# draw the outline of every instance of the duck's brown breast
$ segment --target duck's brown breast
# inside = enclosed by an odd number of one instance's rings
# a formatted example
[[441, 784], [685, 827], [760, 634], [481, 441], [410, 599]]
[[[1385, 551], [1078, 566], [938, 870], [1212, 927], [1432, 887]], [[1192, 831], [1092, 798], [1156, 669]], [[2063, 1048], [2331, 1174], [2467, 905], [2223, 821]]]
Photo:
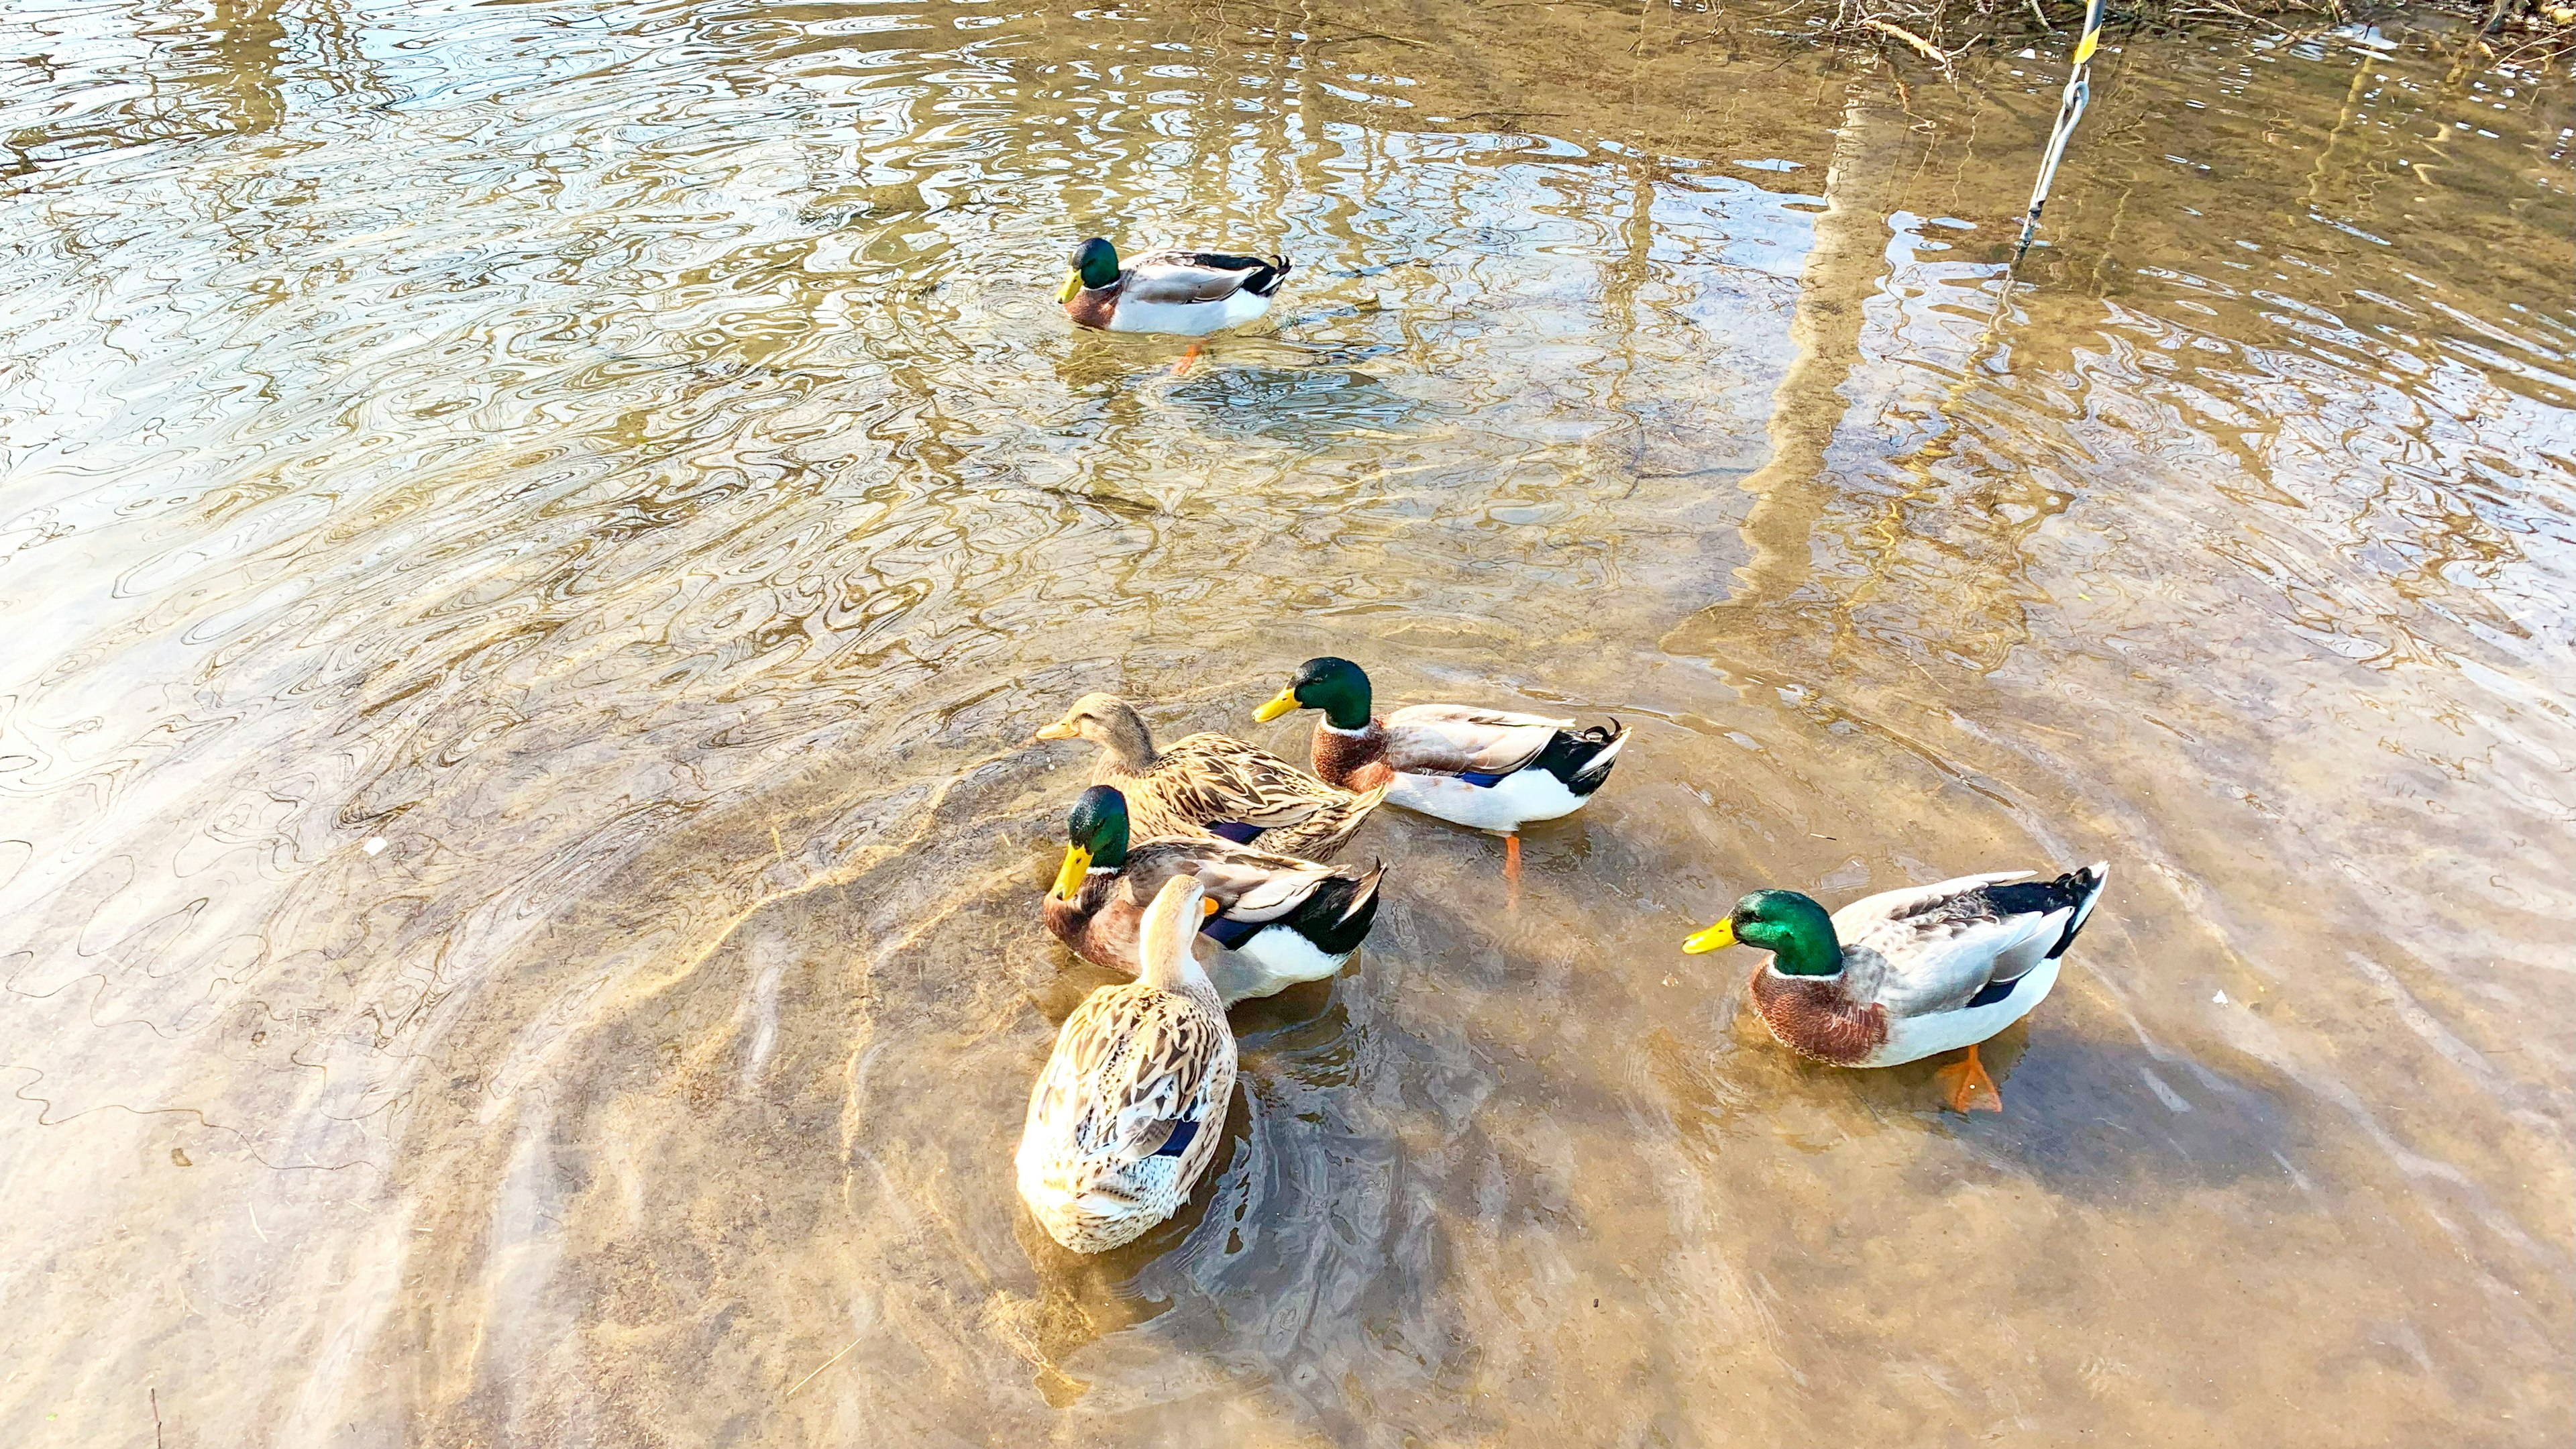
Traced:
[[1050, 892], [1043, 902], [1042, 915], [1049, 931], [1085, 961], [1134, 975], [1142, 968], [1136, 953], [1139, 912], [1130, 899], [1122, 898], [1113, 881], [1101, 876], [1087, 882], [1079, 901], [1068, 901]]
[[1078, 325], [1105, 330], [1110, 326], [1119, 293], [1117, 288], [1082, 288], [1064, 304], [1069, 317]]
[[1339, 789], [1356, 792], [1374, 789], [1392, 778], [1393, 770], [1386, 760], [1388, 737], [1384, 727], [1373, 719], [1365, 729], [1350, 734], [1319, 726], [1314, 732], [1311, 749], [1316, 776]]
[[1751, 986], [1756, 1009], [1776, 1038], [1798, 1053], [1829, 1064], [1852, 1066], [1865, 1060], [1887, 1041], [1889, 1031], [1884, 1005], [1877, 1003], [1855, 1008], [1840, 977], [1805, 978], [1782, 975], [1766, 966], [1756, 969]]

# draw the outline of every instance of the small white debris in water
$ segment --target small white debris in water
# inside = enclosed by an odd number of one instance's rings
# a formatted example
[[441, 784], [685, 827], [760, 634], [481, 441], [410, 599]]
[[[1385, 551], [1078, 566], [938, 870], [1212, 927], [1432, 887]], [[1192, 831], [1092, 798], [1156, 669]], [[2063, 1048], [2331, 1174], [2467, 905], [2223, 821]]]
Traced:
[[2038, 58], [2038, 52], [2033, 48], [2026, 48], [2019, 52], [2017, 58], [2029, 60]]
[[1662, 980], [1661, 984], [1667, 987], [1675, 987], [1681, 984], [1677, 976], [1668, 973]]
[[365, 854], [372, 856], [377, 855], [387, 848], [387, 841], [381, 837], [372, 837], [364, 841], [361, 847]]
[[2229, 1004], [2226, 993], [2222, 990], [2214, 994], [2212, 1000], [2214, 1004], [2223, 1005]]

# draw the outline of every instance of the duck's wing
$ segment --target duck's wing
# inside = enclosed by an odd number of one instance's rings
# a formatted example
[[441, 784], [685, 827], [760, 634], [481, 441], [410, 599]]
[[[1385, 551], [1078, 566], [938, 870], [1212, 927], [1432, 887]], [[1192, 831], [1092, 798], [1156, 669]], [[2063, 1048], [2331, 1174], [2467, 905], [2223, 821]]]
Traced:
[[1891, 1016], [1923, 1016], [1982, 1003], [1981, 996], [1996, 996], [2040, 962], [2065, 951], [2100, 893], [2105, 866], [2094, 866], [2045, 882], [2028, 882], [2029, 871], [1987, 873], [1864, 898], [1834, 913], [1834, 927], [1850, 953], [1879, 968], [1870, 998], [1884, 1004]]
[[1242, 822], [1264, 830], [1294, 827], [1352, 799], [1349, 794], [1248, 743], [1222, 734], [1200, 733], [1181, 738], [1163, 751], [1151, 777], [1171, 808], [1202, 828], [1209, 822]]
[[1214, 835], [1242, 844], [1254, 841], [1280, 852], [1320, 861], [1338, 850], [1385, 797], [1388, 785], [1357, 794], [1345, 792], [1239, 739], [1203, 732], [1179, 739], [1163, 751], [1141, 789], [1128, 789], [1132, 827], [1147, 835]]
[[1218, 910], [1200, 926], [1201, 933], [1223, 947], [1236, 948], [1263, 929], [1283, 924], [1327, 954], [1339, 955], [1357, 947], [1372, 929], [1385, 867], [1334, 866], [1239, 845], [1222, 839], [1201, 837], [1152, 840], [1131, 849], [1122, 882], [1111, 899], [1124, 921], [1141, 914], [1135, 899], [1153, 895], [1173, 874], [1190, 873]]
[[1102, 1164], [1133, 1164], [1165, 1152], [1177, 1138], [1182, 1146], [1226, 1108], [1221, 1096], [1231, 1090], [1235, 1056], [1233, 1037], [1223, 1018], [1189, 997], [1136, 982], [1095, 990], [1065, 1022], [1049, 1060], [1033, 1088], [1030, 1106], [1031, 1132], [1043, 1132], [1061, 1151]]
[[1166, 249], [1135, 256], [1126, 270], [1120, 297], [1148, 304], [1183, 305], [1220, 302], [1246, 290], [1258, 296], [1272, 295], [1291, 269], [1287, 257], [1262, 258], [1207, 252]]
[[1458, 705], [1424, 703], [1395, 710], [1382, 720], [1388, 736], [1388, 762], [1398, 770], [1418, 773], [1503, 775], [1522, 769], [1538, 756], [1573, 720]]
[[[1267, 923], [1292, 916], [1325, 893], [1338, 899], [1353, 896], [1351, 891], [1330, 888], [1367, 886], [1372, 894], [1379, 871], [1325, 864], [1214, 839], [1170, 839], [1151, 841], [1130, 850], [1129, 871], [1139, 898], [1148, 896], [1173, 874], [1189, 873], [1218, 907], [1220, 916], [1246, 922]], [[1342, 899], [1345, 912], [1361, 903], [1358, 898]]]
[[1423, 705], [1397, 710], [1382, 722], [1389, 736], [1388, 761], [1401, 772], [1459, 776], [1477, 785], [1492, 785], [1524, 771], [1539, 770], [1556, 776], [1575, 796], [1589, 796], [1606, 778], [1629, 734], [1614, 717], [1607, 726], [1574, 727], [1573, 720], [1452, 705]]
[[1338, 852], [1378, 806], [1383, 803], [1394, 780], [1390, 779], [1368, 791], [1345, 795], [1321, 807], [1299, 824], [1258, 836], [1264, 846], [1311, 860], [1327, 860]]

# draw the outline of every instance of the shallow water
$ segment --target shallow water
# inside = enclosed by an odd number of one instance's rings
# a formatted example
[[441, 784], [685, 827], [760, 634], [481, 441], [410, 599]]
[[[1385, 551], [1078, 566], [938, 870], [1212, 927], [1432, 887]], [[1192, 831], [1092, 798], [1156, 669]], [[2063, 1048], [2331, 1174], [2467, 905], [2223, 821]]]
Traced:
[[[2564, 1443], [2576, 1426], [2570, 1076], [2576, 420], [2568, 87], [2458, 61], [2456, 40], [2137, 40], [2114, 52], [2018, 288], [2002, 272], [2064, 55], [1986, 54], [1956, 88], [1709, 13], [1445, 3], [1055, 9], [1012, 4], [30, 4], [0, 20], [0, 209], [14, 285], [0, 300], [0, 995], [2, 1441], [12, 1445], [969, 1444]], [[1390, 815], [1350, 852], [1397, 863], [1375, 940], [1345, 978], [1237, 1009], [1244, 1073], [1220, 1162], [1182, 1219], [1099, 1260], [1057, 1252], [1016, 1205], [1009, 1148], [1056, 1023], [1108, 974], [1069, 959], [1036, 920], [1089, 749], [1026, 740], [1083, 690], [1139, 699], [1164, 733], [1219, 727], [1297, 752], [1307, 718], [1249, 723], [1297, 659], [1361, 658], [1382, 692], [1620, 716], [1638, 739], [1585, 815], [1534, 830], [1515, 908], [1492, 840]], [[1682, 958], [1676, 943], [1756, 884], [1850, 896], [1966, 871], [2103, 857], [2113, 886], [2053, 998], [1995, 1050], [2004, 1114], [1942, 1114], [1931, 1065], [1843, 1074], [1790, 1059], [1741, 1008], [1748, 954]], [[1068, 242], [1083, 232], [1285, 247], [1299, 267], [1274, 317], [1176, 376], [1174, 344], [1071, 334], [1050, 296]]]

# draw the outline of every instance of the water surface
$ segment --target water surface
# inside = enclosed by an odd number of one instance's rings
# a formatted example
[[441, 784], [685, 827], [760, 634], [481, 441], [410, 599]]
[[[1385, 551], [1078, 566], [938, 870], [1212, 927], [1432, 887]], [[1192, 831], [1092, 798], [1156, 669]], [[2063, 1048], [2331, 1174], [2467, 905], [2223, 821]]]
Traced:
[[[1985, 53], [1956, 86], [1764, 31], [1755, 14], [1562, 5], [456, 4], [31, 2], [1, 20], [0, 611], [0, 1201], [0, 1440], [12, 1445], [1415, 1444], [2563, 1444], [2576, 1429], [2570, 1102], [2576, 396], [2568, 88], [2426, 38], [2138, 39], [2107, 55], [2045, 234], [2006, 294], [2008, 243], [2063, 71], [2064, 40]], [[1248, 720], [1302, 657], [1363, 659], [1384, 694], [1619, 716], [1638, 738], [1590, 811], [1533, 831], [1516, 908], [1491, 839], [1389, 815], [1353, 847], [1397, 863], [1376, 938], [1345, 978], [1236, 1010], [1245, 1068], [1223, 1155], [1189, 1212], [1128, 1251], [1071, 1259], [1018, 1209], [1009, 1149], [1056, 1023], [1109, 975], [1068, 958], [1036, 921], [1086, 750], [1026, 741], [1082, 691], [1124, 692], [1167, 734], [1219, 727], [1295, 752], [1304, 723]], [[2113, 890], [2044, 1011], [1997, 1043], [2002, 1116], [1944, 1115], [1926, 1065], [1859, 1075], [1801, 1065], [1741, 1009], [1750, 957], [1674, 950], [1745, 888], [1793, 883], [1833, 900], [1971, 870], [2113, 860]], [[1298, 270], [1273, 318], [1176, 374], [1176, 345], [1071, 333], [1050, 294], [1072, 239], [1280, 245]]]

